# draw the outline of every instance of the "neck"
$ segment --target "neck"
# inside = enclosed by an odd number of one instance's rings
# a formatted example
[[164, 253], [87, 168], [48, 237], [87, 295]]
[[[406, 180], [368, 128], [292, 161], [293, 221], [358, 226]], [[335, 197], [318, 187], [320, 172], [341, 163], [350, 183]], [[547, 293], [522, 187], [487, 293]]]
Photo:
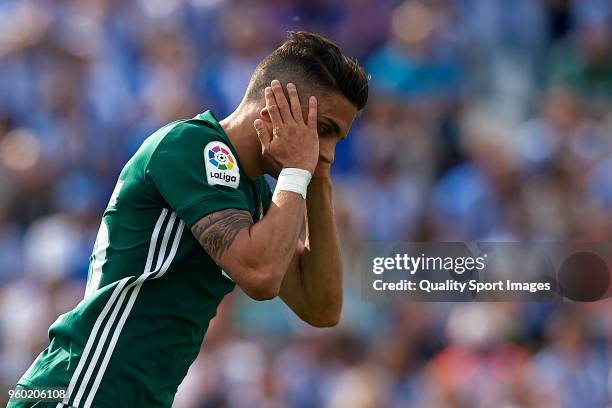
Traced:
[[253, 124], [258, 115], [257, 109], [250, 109], [249, 105], [243, 101], [231, 114], [219, 122], [224, 131], [230, 140], [237, 153], [240, 164], [249, 179], [254, 180], [261, 176], [264, 172], [262, 164], [261, 149], [261, 145], [258, 139]]

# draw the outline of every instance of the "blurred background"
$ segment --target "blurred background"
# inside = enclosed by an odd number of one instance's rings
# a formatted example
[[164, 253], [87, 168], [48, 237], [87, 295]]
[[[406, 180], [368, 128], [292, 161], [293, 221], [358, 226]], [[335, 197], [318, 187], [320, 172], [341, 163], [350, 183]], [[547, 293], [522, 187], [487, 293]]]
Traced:
[[355, 0], [342, 2], [329, 0], [4, 0], [0, 2], [0, 390], [11, 388], [47, 342], [47, 326], [82, 298], [88, 259], [103, 211], [122, 166], [151, 132], [174, 119], [189, 117], [210, 108], [221, 118], [235, 108], [258, 61], [284, 40], [287, 29], [305, 29], [326, 35], [363, 64], [371, 77], [371, 100], [346, 140], [337, 147], [335, 169], [335, 202], [345, 261], [346, 300], [341, 324], [335, 329], [311, 329], [302, 324], [278, 301], [255, 304], [237, 291], [223, 301], [199, 356], [179, 390], [174, 407], [204, 408], [553, 407], [612, 407], [612, 315], [609, 303], [577, 304], [455, 304], [398, 303], [382, 306], [361, 301], [358, 258], [364, 241], [434, 241], [495, 240], [608, 241], [612, 239], [612, 5], [609, 0]]

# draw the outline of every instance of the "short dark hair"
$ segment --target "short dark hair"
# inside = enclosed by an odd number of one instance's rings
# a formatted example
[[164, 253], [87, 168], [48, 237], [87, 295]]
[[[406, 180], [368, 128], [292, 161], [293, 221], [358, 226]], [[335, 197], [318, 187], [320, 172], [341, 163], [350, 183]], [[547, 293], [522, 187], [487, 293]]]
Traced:
[[310, 92], [315, 90], [340, 92], [345, 97], [360, 111], [365, 107], [368, 97], [368, 78], [362, 68], [357, 61], [342, 54], [339, 48], [331, 41], [317, 34], [302, 31], [288, 32], [288, 40], [261, 61], [254, 71], [246, 93], [246, 99], [255, 100], [263, 97], [263, 90], [273, 79], [277, 79], [284, 83], [291, 81], [295, 83], [301, 96], [305, 92]]

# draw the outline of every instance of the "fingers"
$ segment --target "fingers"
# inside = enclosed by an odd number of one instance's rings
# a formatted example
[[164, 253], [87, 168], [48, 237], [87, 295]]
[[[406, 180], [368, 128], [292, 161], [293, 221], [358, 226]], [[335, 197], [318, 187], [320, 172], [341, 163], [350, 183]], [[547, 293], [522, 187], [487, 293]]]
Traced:
[[268, 147], [271, 141], [272, 137], [270, 133], [267, 129], [262, 119], [256, 119], [254, 122], [254, 126], [258, 137], [263, 147], [266, 148]]
[[290, 101], [291, 109], [292, 114], [295, 121], [299, 123], [303, 123], [303, 119], [301, 107], [299, 97], [296, 86], [292, 83], [287, 83], [287, 89]]
[[265, 87], [265, 94], [266, 106], [274, 127], [278, 127], [283, 123], [282, 118], [280, 114], [278, 106], [276, 104], [275, 98], [271, 87]]
[[273, 80], [271, 84], [272, 89], [276, 103], [280, 111], [283, 121], [288, 121], [293, 119], [287, 100], [283, 91], [281, 83], [277, 80]]
[[308, 121], [307, 125], [311, 128], [316, 129], [317, 127], [317, 100], [315, 96], [311, 96], [309, 99], [309, 104]]

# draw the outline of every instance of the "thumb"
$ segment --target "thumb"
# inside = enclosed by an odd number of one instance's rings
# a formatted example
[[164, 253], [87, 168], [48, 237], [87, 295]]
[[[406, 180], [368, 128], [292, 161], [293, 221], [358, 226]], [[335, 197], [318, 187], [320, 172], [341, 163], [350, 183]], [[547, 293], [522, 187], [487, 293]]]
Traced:
[[265, 149], [270, 144], [271, 140], [271, 136], [264, 123], [262, 119], [256, 119], [253, 124], [259, 140], [260, 140], [260, 142], [263, 146]]

